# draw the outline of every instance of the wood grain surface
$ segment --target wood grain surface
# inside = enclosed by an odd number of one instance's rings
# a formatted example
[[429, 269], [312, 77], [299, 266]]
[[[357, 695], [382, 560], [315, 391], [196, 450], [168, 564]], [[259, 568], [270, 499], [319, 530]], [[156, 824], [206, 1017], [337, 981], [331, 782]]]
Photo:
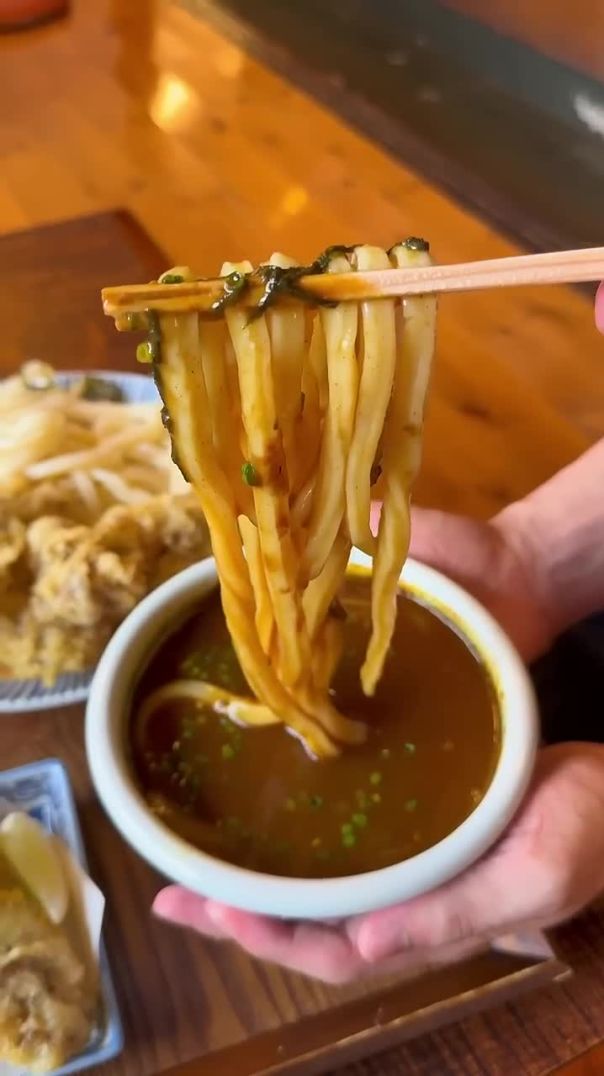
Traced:
[[600, 1076], [604, 1071], [604, 1045], [600, 1044], [586, 1052], [570, 1063], [555, 1070], [555, 1076]]

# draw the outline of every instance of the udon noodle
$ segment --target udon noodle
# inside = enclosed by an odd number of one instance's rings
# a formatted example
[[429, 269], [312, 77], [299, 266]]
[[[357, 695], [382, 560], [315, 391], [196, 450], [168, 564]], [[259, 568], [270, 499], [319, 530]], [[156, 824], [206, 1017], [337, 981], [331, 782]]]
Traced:
[[[153, 329], [150, 351], [163, 398], [176, 461], [196, 491], [209, 526], [226, 621], [244, 676], [257, 701], [239, 699], [187, 681], [167, 686], [172, 693], [200, 698], [246, 723], [284, 722], [316, 756], [327, 757], [364, 738], [365, 727], [335, 710], [328, 689], [341, 652], [342, 611], [337, 599], [353, 544], [373, 558], [372, 631], [361, 673], [363, 692], [373, 694], [381, 674], [394, 628], [398, 579], [410, 544], [410, 491], [420, 463], [423, 417], [435, 336], [436, 301], [430, 296], [341, 302], [332, 306], [311, 304], [293, 286], [287, 303], [263, 301], [254, 312], [238, 301], [224, 301], [219, 319], [208, 319], [203, 310], [163, 311], [159, 303], [148, 317]], [[334, 248], [320, 263], [323, 271], [336, 273], [430, 264], [427, 243], [408, 239], [387, 252], [377, 247]], [[370, 529], [371, 491], [379, 480], [383, 504], [377, 536]], [[224, 263], [220, 275], [236, 282], [251, 279], [252, 265]], [[171, 284], [193, 279], [187, 270], [175, 269], [159, 280]], [[292, 272], [293, 261], [275, 254], [267, 264]], [[146, 713], [162, 704], [163, 696], [147, 700]]]

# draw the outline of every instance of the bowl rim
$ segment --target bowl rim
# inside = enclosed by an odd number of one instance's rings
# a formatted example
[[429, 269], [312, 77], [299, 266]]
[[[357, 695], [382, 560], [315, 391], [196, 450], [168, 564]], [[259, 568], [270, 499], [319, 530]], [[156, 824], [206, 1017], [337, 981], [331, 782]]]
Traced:
[[[251, 912], [286, 918], [307, 919], [338, 918], [366, 912], [416, 897], [445, 883], [475, 862], [501, 835], [521, 803], [531, 779], [538, 742], [538, 711], [532, 683], [520, 656], [500, 625], [472, 595], [440, 572], [409, 558], [400, 577], [403, 586], [446, 619], [484, 662], [496, 686], [501, 718], [501, 747], [491, 782], [475, 810], [454, 830], [436, 844], [409, 859], [367, 873], [324, 879], [303, 879], [268, 875], [231, 864], [191, 846], [153, 815], [135, 783], [128, 764], [125, 732], [131, 693], [143, 667], [162, 640], [195, 604], [218, 585], [214, 559], [209, 557], [177, 574], [148, 595], [125, 619], [111, 639], [97, 667], [90, 689], [86, 715], [86, 751], [94, 785], [109, 818], [134, 850], [169, 879], [202, 896]], [[370, 569], [372, 559], [354, 549], [349, 564]]]

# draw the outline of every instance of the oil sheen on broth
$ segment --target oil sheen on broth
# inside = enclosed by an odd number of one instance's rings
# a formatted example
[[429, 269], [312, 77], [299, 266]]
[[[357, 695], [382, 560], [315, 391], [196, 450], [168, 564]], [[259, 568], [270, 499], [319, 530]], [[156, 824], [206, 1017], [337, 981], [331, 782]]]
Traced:
[[243, 728], [192, 701], [166, 702], [142, 728], [137, 725], [137, 708], [149, 692], [176, 677], [205, 679], [241, 693], [248, 693], [224, 623], [218, 592], [162, 645], [145, 672], [135, 696], [131, 739], [133, 765], [148, 803], [165, 824], [190, 843], [222, 859], [257, 871], [293, 877], [327, 877], [361, 873], [399, 862], [435, 844], [454, 829], [470, 814], [490, 783], [498, 755], [499, 721], [495, 691], [486, 671], [450, 626], [401, 591], [396, 628], [381, 682], [372, 700], [362, 696], [358, 675], [370, 629], [370, 591], [366, 577], [354, 576], [348, 578], [342, 600], [346, 612], [344, 653], [334, 682], [335, 702], [342, 713], [367, 720], [370, 734], [362, 747], [346, 747], [338, 758], [315, 762], [281, 724], [266, 728]]

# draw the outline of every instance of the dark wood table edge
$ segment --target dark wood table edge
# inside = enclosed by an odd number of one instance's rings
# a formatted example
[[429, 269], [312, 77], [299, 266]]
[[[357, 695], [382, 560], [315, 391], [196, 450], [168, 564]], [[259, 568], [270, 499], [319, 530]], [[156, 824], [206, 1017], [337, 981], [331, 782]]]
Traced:
[[[158, 266], [167, 264], [168, 257], [150, 236], [142, 222], [128, 208], [117, 205], [88, 214], [83, 214], [42, 223], [26, 228], [14, 228], [0, 234], [0, 240], [32, 237], [36, 237], [56, 231], [65, 233], [65, 229], [77, 229], [82, 226], [101, 226], [110, 218], [116, 221], [127, 234], [130, 244], [134, 246], [141, 259], [147, 259], [151, 263], [155, 262]], [[129, 283], [129, 281], [124, 281], [119, 283]]]

